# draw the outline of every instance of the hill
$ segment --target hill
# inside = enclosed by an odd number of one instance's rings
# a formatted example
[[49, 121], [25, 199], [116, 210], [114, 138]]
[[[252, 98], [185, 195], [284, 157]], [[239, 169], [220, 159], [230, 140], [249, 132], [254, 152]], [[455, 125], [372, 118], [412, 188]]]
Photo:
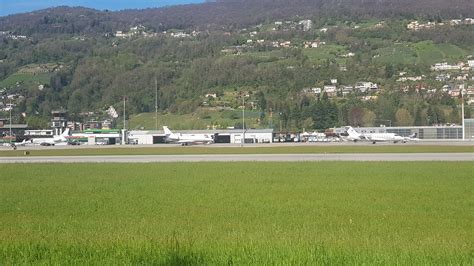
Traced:
[[421, 0], [417, 1], [405, 0], [276, 0], [262, 0], [258, 1], [246, 0], [218, 0], [199, 4], [185, 5], [160, 8], [152, 8], [141, 10], [130, 10], [111, 12], [107, 10], [101, 11], [79, 7], [59, 7], [23, 14], [0, 17], [0, 30], [29, 35], [54, 34], [87, 34], [96, 33], [101, 34], [118, 30], [127, 29], [131, 26], [141, 24], [156, 30], [165, 30], [173, 28], [186, 29], [210, 29], [225, 28], [226, 30], [240, 28], [265, 22], [293, 18], [298, 16], [324, 19], [329, 18], [356, 20], [375, 18], [380, 19], [398, 17], [411, 18], [440, 19], [468, 17], [474, 13], [474, 3], [469, 0], [455, 0], [451, 1], [435, 0]]
[[[65, 107], [75, 121], [99, 120], [107, 118], [105, 111], [113, 105], [121, 115], [122, 100], [125, 95], [129, 101], [127, 113], [134, 116], [155, 111], [155, 93], [158, 88], [157, 106], [159, 111], [173, 115], [187, 115], [188, 126], [195, 127], [196, 113], [208, 113], [200, 126], [219, 125], [235, 126], [238, 121], [213, 110], [239, 111], [245, 96], [245, 108], [258, 114], [252, 127], [275, 126], [271, 117], [278, 117], [283, 127], [289, 129], [322, 129], [339, 125], [374, 125], [389, 120], [400, 125], [423, 125], [435, 123], [459, 123], [459, 85], [472, 86], [472, 68], [468, 63], [474, 53], [473, 20], [465, 17], [473, 11], [472, 1], [423, 1], [348, 0], [311, 1], [299, 0], [243, 1], [215, 1], [201, 4], [152, 9], [113, 12], [74, 7], [61, 7], [0, 18], [0, 110], [7, 110], [8, 99], [17, 98], [14, 103], [18, 121], [49, 117], [51, 110]], [[450, 71], [432, 71], [434, 64], [445, 62]], [[154, 127], [154, 122], [137, 119], [136, 127]], [[154, 117], [146, 114], [137, 117]]]

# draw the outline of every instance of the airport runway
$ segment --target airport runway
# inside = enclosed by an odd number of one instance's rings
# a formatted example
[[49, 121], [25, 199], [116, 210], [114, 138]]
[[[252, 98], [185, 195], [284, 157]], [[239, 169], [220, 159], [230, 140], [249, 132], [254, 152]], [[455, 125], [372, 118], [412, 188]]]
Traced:
[[0, 163], [82, 163], [155, 163], [178, 162], [294, 162], [311, 161], [315, 162], [320, 161], [366, 161], [370, 162], [385, 161], [474, 161], [474, 153], [400, 153], [382, 154], [378, 153], [376, 154], [269, 154], [265, 155], [261, 154], [246, 154], [224, 155], [220, 154], [212, 155], [125, 155], [87, 156], [46, 156], [4, 157], [0, 157]]

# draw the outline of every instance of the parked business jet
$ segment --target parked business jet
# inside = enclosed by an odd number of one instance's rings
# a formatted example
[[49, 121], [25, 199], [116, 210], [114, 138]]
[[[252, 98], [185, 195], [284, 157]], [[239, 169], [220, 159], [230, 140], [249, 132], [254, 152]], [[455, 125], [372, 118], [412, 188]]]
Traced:
[[185, 146], [195, 144], [209, 144], [214, 143], [214, 135], [204, 134], [188, 134], [174, 133], [166, 126], [163, 127], [165, 134], [166, 138], [165, 141], [168, 142], [182, 144], [180, 145]]
[[362, 134], [356, 131], [351, 127], [350, 126], [346, 126], [345, 128], [347, 133], [346, 139], [356, 142], [359, 141], [369, 141], [373, 143], [374, 144], [377, 142], [395, 142], [393, 143], [402, 142], [407, 142], [406, 138], [394, 133], [368, 133]]
[[24, 139], [22, 140], [24, 141], [15, 143], [16, 146], [25, 146], [31, 144], [31, 141], [27, 140], [28, 139]]
[[63, 145], [67, 145], [68, 141], [66, 137], [70, 136], [69, 135], [70, 129], [68, 128], [60, 135], [54, 136], [51, 138], [34, 138], [28, 141], [33, 144], [38, 144], [42, 146], [46, 146]]
[[405, 142], [410, 141], [419, 141], [419, 138], [417, 136], [418, 134], [416, 133], [411, 134], [410, 136], [406, 137], [404, 137]]

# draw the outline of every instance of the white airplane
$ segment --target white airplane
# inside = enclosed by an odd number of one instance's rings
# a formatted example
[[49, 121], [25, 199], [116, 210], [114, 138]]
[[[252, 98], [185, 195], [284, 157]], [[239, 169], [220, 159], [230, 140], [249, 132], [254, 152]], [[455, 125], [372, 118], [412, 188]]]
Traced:
[[[69, 135], [70, 130], [68, 127], [61, 135], [57, 135], [52, 137], [53, 138], [34, 138], [30, 140], [29, 139], [29, 143], [36, 144], [38, 144], [42, 146], [46, 146], [63, 145], [67, 145], [68, 141], [66, 137], [70, 136]], [[24, 143], [27, 144], [28, 142]]]
[[347, 134], [346, 139], [352, 141], [356, 142], [359, 141], [369, 141], [373, 143], [374, 144], [377, 142], [392, 142], [396, 143], [398, 142], [402, 142], [406, 143], [407, 139], [397, 134], [393, 133], [369, 133], [363, 134], [359, 133], [349, 126], [345, 127]]
[[30, 142], [32, 141], [29, 141], [26, 139], [25, 138], [22, 142], [18, 142], [14, 144], [17, 146], [25, 146], [32, 143]]
[[214, 135], [204, 134], [188, 134], [174, 133], [166, 126], [163, 127], [165, 134], [166, 138], [165, 141], [168, 142], [182, 144], [180, 145], [185, 146], [195, 144], [209, 144], [214, 143]]
[[413, 134], [407, 137], [404, 137], [405, 142], [410, 141], [419, 141], [419, 138], [417, 136], [418, 134], [417, 133], [413, 133]]
[[15, 143], [0, 143], [0, 147], [7, 147], [9, 148], [16, 149], [16, 147]]

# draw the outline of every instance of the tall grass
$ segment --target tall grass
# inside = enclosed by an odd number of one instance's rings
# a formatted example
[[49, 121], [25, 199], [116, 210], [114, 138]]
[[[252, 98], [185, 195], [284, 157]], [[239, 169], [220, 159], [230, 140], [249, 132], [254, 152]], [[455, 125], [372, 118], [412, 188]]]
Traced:
[[329, 162], [325, 163], [183, 163], [157, 164], [70, 164], [0, 165], [0, 264], [29, 264], [34, 263], [57, 264], [151, 264], [182, 265], [211, 264], [468, 264], [472, 261], [472, 173], [473, 168], [471, 163], [378, 163]]

